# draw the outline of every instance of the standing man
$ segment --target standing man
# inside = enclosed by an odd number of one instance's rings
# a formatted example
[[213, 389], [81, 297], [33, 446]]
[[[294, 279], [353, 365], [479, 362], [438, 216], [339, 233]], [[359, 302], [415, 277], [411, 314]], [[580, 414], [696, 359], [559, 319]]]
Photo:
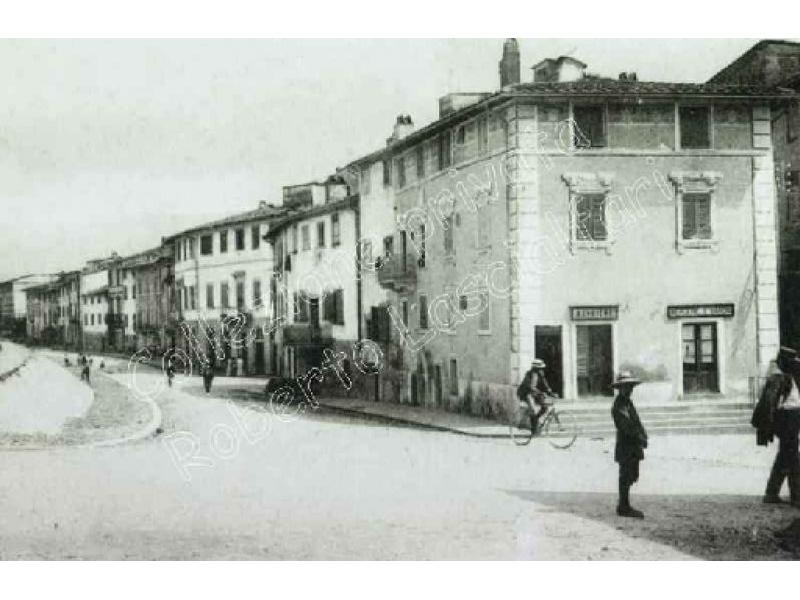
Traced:
[[213, 381], [214, 375], [214, 370], [212, 365], [208, 361], [204, 365], [202, 374], [204, 385], [205, 390], [207, 394], [210, 393], [211, 387]]
[[630, 487], [639, 479], [639, 462], [644, 459], [643, 449], [647, 448], [647, 434], [641, 422], [631, 399], [633, 388], [642, 382], [627, 371], [620, 372], [612, 386], [618, 391], [612, 407], [612, 415], [616, 429], [615, 460], [619, 465], [619, 503], [617, 509], [617, 514], [624, 517], [643, 518], [643, 513], [631, 506], [629, 497]]
[[[520, 401], [528, 405], [530, 412], [531, 431], [535, 435], [537, 431], [538, 420], [544, 413], [547, 409], [546, 396], [553, 396], [554, 395], [544, 375], [544, 370], [546, 366], [545, 362], [540, 359], [533, 359], [530, 369], [526, 373], [517, 389], [517, 394]], [[533, 402], [539, 407], [538, 412], [533, 406], [530, 399], [532, 396]]]
[[768, 480], [763, 502], [770, 504], [783, 503], [779, 496], [784, 480], [788, 479], [791, 503], [800, 507], [800, 457], [798, 457], [798, 436], [800, 432], [800, 392], [797, 381], [800, 370], [796, 350], [782, 346], [776, 359], [770, 366], [766, 383], [750, 423], [757, 428], [757, 445], [768, 445], [774, 436], [778, 437], [779, 447]]

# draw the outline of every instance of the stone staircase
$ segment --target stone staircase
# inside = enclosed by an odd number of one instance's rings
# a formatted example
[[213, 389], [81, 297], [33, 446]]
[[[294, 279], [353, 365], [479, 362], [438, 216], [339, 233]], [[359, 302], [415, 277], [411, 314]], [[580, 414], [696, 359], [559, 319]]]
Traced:
[[[696, 399], [676, 401], [666, 404], [643, 404], [635, 403], [640, 417], [649, 435], [662, 435], [696, 433], [700, 434], [719, 433], [755, 433], [750, 424], [752, 406], [747, 398], [719, 399], [700, 398]], [[557, 404], [559, 411], [574, 416], [580, 430], [580, 436], [591, 438], [607, 438], [616, 434], [611, 414], [612, 398], [604, 402], [574, 402], [562, 401]]]

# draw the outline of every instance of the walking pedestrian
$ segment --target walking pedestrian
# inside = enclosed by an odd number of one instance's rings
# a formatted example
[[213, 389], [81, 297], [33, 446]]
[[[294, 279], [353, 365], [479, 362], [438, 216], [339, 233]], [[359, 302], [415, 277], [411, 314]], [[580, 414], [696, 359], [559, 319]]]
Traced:
[[207, 394], [210, 393], [211, 387], [213, 381], [214, 375], [214, 370], [211, 364], [206, 363], [203, 368], [203, 373], [202, 373], [204, 385], [205, 390]]
[[639, 462], [644, 459], [643, 449], [647, 448], [647, 434], [642, 424], [631, 398], [632, 390], [642, 382], [638, 379], [634, 378], [629, 371], [621, 371], [612, 386], [617, 392], [612, 408], [612, 415], [616, 429], [615, 460], [619, 466], [619, 501], [616, 514], [623, 517], [644, 518], [643, 513], [630, 505], [630, 488], [639, 478]]
[[781, 347], [775, 361], [771, 362], [764, 388], [754, 411], [751, 423], [757, 430], [757, 445], [768, 445], [776, 436], [778, 440], [778, 450], [768, 479], [763, 502], [769, 504], [784, 503], [779, 496], [784, 480], [788, 480], [791, 504], [800, 507], [800, 456], [798, 456], [798, 435], [800, 435], [800, 390], [798, 383], [800, 368], [796, 350], [786, 347]]
[[87, 384], [91, 385], [90, 380], [90, 368], [89, 364], [84, 364], [82, 368], [81, 375], [81, 380], [85, 380]]

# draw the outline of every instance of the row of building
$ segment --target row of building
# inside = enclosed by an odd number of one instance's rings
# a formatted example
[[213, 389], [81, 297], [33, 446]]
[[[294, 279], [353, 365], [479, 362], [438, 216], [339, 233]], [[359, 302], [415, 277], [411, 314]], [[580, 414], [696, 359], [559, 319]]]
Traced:
[[522, 82], [518, 44], [511, 38], [503, 46], [498, 89], [482, 93], [454, 93], [439, 99], [439, 119], [418, 129], [408, 115], [399, 116], [385, 145], [336, 170], [323, 181], [284, 187], [282, 201], [170, 235], [158, 247], [134, 256], [97, 259], [75, 272], [24, 277], [0, 284], [0, 328], [23, 330], [31, 340], [90, 350], [205, 349], [223, 370], [235, 359], [244, 373], [301, 377], [321, 361], [325, 347], [355, 355], [361, 340], [370, 339], [382, 348], [381, 368], [370, 394], [377, 399], [487, 413], [509, 396], [534, 357], [545, 359], [550, 384], [566, 398], [587, 399], [608, 395], [614, 372], [628, 368], [645, 380], [648, 393], [672, 402], [690, 395], [747, 395], [781, 344], [800, 342], [800, 315], [794, 297], [800, 289], [800, 142], [797, 129], [800, 76], [800, 44], [769, 40], [761, 42], [706, 83], [645, 82], [627, 71], [614, 78], [591, 74], [584, 63], [566, 55], [535, 64], [531, 81]]

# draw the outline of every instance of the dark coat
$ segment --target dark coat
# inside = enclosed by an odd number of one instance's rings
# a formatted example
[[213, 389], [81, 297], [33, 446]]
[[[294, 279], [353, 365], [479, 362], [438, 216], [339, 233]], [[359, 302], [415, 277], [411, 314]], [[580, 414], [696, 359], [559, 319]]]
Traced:
[[616, 437], [615, 453], [614, 458], [616, 462], [623, 462], [633, 460], [642, 460], [644, 456], [643, 449], [647, 447], [647, 435], [636, 410], [630, 399], [622, 399], [619, 395], [615, 398], [612, 408], [612, 416], [617, 430]]
[[545, 394], [552, 394], [552, 391], [543, 373], [539, 373], [533, 369], [529, 369], [526, 373], [522, 381], [517, 389], [517, 394], [519, 399], [524, 402], [528, 402], [528, 397], [533, 394], [535, 402], [543, 399]]
[[758, 402], [755, 407], [751, 419], [751, 424], [757, 431], [757, 445], [767, 446], [772, 441], [777, 432], [775, 418], [776, 410], [781, 400], [791, 392], [791, 375], [779, 371], [770, 375], [767, 379]]

